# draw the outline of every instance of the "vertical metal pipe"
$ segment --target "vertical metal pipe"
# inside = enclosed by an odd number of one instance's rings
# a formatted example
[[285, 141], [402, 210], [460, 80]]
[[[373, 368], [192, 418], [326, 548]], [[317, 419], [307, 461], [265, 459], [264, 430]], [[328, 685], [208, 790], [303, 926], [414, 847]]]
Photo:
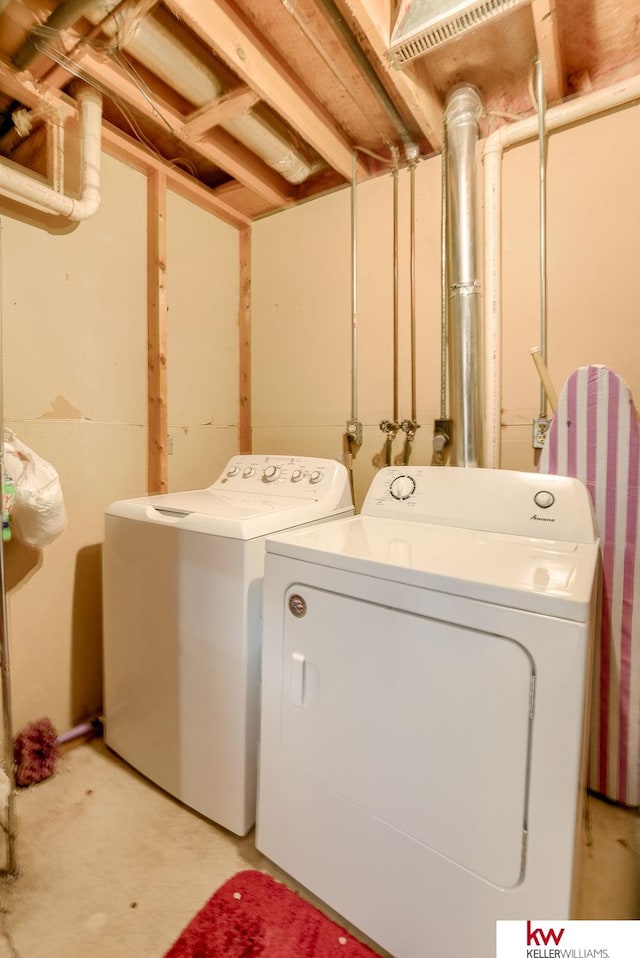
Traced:
[[399, 418], [399, 292], [398, 269], [398, 170], [397, 164], [392, 171], [393, 187], [393, 422], [398, 424]]
[[[540, 353], [545, 364], [547, 363], [547, 255], [546, 251], [547, 229], [547, 208], [546, 163], [547, 145], [545, 128], [546, 96], [542, 66], [540, 59], [536, 56], [535, 63], [535, 81], [538, 118], [539, 146], [539, 196], [540, 218]], [[547, 412], [547, 398], [544, 385], [540, 386], [540, 417], [545, 419]]]
[[351, 277], [352, 281], [351, 298], [352, 313], [351, 324], [351, 353], [352, 367], [351, 418], [353, 422], [357, 421], [357, 394], [358, 378], [357, 325], [357, 156], [355, 150], [352, 155], [351, 204]]
[[448, 329], [448, 299], [447, 250], [447, 157], [446, 122], [443, 120], [443, 144], [441, 156], [441, 332], [440, 381], [440, 419], [444, 421], [447, 417], [447, 351]]
[[469, 85], [454, 89], [449, 95], [445, 111], [447, 127], [448, 235], [450, 328], [449, 333], [449, 376], [451, 387], [451, 413], [453, 421], [452, 464], [465, 467], [482, 465], [482, 348], [480, 322], [480, 282], [478, 276], [476, 226], [477, 199], [476, 194], [476, 150], [478, 138], [478, 122], [483, 108], [477, 89]]
[[410, 342], [411, 382], [411, 419], [417, 423], [416, 363], [416, 271], [415, 267], [416, 255], [416, 244], [415, 235], [416, 231], [415, 192], [415, 164], [411, 162], [410, 167]]

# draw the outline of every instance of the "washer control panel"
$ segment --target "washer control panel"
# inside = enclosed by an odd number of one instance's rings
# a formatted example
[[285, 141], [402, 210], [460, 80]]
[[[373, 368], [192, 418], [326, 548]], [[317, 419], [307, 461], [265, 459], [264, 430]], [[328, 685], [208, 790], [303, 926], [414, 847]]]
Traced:
[[236, 491], [245, 493], [252, 492], [264, 495], [276, 495], [281, 497], [318, 499], [323, 498], [336, 483], [345, 484], [345, 467], [335, 460], [307, 457], [299, 457], [268, 455], [238, 455], [229, 460], [220, 477], [210, 488]]
[[594, 542], [596, 535], [593, 509], [587, 489], [579, 480], [569, 477], [494, 469], [407, 465], [382, 468], [375, 476], [363, 504], [362, 514], [500, 533], [573, 542]]

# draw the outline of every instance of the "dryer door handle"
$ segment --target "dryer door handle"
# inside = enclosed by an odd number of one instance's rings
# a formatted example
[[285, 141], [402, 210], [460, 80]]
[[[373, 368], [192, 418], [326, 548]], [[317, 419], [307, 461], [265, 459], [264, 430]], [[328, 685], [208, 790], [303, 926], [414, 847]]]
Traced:
[[305, 656], [301, 653], [293, 652], [291, 656], [290, 670], [290, 700], [293, 705], [300, 707], [304, 707], [305, 677]]

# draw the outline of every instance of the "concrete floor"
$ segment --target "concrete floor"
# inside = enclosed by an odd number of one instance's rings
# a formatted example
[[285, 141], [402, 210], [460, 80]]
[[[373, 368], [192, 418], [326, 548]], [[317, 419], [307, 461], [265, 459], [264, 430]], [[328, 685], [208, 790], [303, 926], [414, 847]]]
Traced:
[[[61, 759], [55, 776], [17, 796], [19, 876], [13, 881], [0, 881], [0, 958], [160, 958], [212, 892], [237, 870], [259, 868], [294, 887], [298, 887], [255, 849], [252, 834], [240, 840], [199, 817], [144, 780], [107, 750], [99, 740], [68, 751]], [[640, 814], [591, 798], [589, 802], [592, 835], [585, 847], [579, 878], [579, 918], [640, 918]]]

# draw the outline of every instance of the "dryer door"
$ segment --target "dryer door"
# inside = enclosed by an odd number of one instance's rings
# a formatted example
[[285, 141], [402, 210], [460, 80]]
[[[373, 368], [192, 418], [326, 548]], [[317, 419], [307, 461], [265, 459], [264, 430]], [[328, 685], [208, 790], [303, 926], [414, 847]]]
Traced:
[[529, 748], [531, 733], [530, 700], [534, 669], [529, 653], [517, 642], [489, 631], [489, 623], [471, 629], [303, 585], [292, 586], [287, 593], [285, 607], [281, 744], [285, 759], [298, 770], [366, 812], [497, 886], [514, 887], [522, 879], [525, 862]]

